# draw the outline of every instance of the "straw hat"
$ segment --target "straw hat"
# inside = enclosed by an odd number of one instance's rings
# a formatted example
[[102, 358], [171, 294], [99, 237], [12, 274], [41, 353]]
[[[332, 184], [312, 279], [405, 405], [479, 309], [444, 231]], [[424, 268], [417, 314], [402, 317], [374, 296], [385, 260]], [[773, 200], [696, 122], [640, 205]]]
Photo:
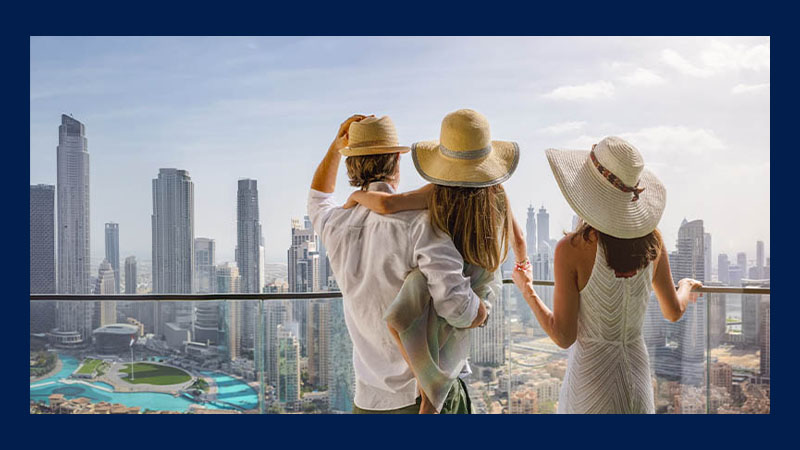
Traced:
[[372, 155], [392, 153], [406, 153], [411, 149], [406, 146], [400, 146], [395, 126], [393, 122], [389, 116], [378, 117], [368, 117], [360, 121], [351, 123], [348, 132], [348, 146], [340, 150], [340, 154], [344, 156], [357, 156]]
[[501, 183], [509, 178], [516, 169], [519, 159], [519, 147], [515, 142], [499, 141], [491, 141], [489, 123], [484, 115], [469, 109], [462, 109], [446, 115], [441, 124], [440, 140], [418, 142], [412, 145], [412, 155], [415, 166], [422, 177], [433, 184], [448, 186], [477, 187], [487, 187]]
[[656, 229], [665, 207], [666, 191], [659, 179], [645, 168], [642, 156], [635, 147], [621, 138], [611, 136], [602, 140], [590, 151], [548, 149], [546, 153], [550, 166], [563, 195], [576, 214], [595, 229], [617, 238], [628, 239], [643, 237]]

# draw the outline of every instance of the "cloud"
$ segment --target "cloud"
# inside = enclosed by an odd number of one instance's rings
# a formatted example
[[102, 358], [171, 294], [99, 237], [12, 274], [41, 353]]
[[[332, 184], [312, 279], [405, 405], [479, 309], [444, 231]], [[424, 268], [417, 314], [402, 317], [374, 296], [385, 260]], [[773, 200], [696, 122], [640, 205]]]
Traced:
[[761, 44], [752, 46], [744, 45], [734, 45], [716, 40], [711, 42], [710, 46], [699, 54], [702, 66], [691, 62], [676, 51], [671, 49], [662, 50], [661, 61], [686, 75], [702, 78], [733, 70], [745, 70], [758, 71], [770, 69], [770, 44]]
[[770, 86], [770, 83], [762, 83], [760, 84], [755, 84], [751, 85], [745, 84], [739, 84], [735, 86], [731, 89], [732, 94], [736, 94], [753, 93], [762, 91], [766, 89], [768, 90]]
[[635, 86], [651, 86], [663, 84], [667, 81], [655, 72], [642, 68], [637, 68], [635, 71], [622, 77], [621, 80], [627, 84]]
[[675, 51], [670, 49], [666, 49], [662, 51], [661, 58], [663, 62], [684, 74], [696, 77], [710, 77], [713, 73], [710, 69], [699, 67], [693, 64]]
[[539, 132], [549, 134], [559, 134], [564, 133], [581, 129], [585, 126], [586, 122], [582, 121], [567, 121], [544, 127], [538, 130]]
[[597, 81], [580, 85], [562, 86], [557, 88], [543, 96], [547, 98], [563, 100], [590, 100], [606, 98], [611, 98], [614, 93], [614, 85], [607, 81]]
[[[725, 144], [712, 130], [682, 126], [658, 126], [645, 128], [631, 132], [623, 132], [616, 135], [626, 140], [635, 146], [645, 157], [649, 165], [651, 162], [648, 157], [653, 157], [653, 164], [660, 161], [675, 162], [674, 157], [680, 155], [684, 160], [688, 156], [692, 158], [699, 156], [708, 156], [718, 151], [727, 148]], [[600, 141], [605, 136], [595, 136], [583, 135], [566, 143], [568, 148], [589, 149], [591, 145]]]

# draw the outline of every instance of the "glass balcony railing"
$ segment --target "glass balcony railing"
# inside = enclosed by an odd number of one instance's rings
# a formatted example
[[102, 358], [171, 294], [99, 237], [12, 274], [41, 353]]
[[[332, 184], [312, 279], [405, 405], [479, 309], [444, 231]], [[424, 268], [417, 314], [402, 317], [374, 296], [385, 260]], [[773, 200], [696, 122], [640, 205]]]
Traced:
[[[340, 292], [315, 293], [130, 295], [31, 295], [30, 401], [32, 413], [349, 413], [352, 408], [354, 381], [351, 344], [345, 327]], [[662, 318], [655, 299], [649, 303], [644, 334], [649, 349], [656, 413], [769, 413], [769, 286], [756, 287], [705, 286], [697, 303], [690, 306], [682, 320], [671, 324]], [[471, 331], [471, 375], [465, 379], [476, 413], [555, 413], [569, 353], [549, 340], [510, 280], [505, 280], [502, 299], [493, 308], [488, 326]], [[537, 293], [552, 307], [552, 282], [537, 281]]]

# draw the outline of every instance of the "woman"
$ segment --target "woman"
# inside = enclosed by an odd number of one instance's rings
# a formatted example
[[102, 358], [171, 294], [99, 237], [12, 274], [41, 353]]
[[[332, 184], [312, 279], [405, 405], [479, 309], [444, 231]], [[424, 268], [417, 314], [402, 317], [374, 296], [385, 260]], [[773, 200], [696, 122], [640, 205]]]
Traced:
[[[459, 110], [444, 117], [439, 141], [418, 142], [411, 147], [414, 164], [421, 176], [432, 183], [417, 190], [401, 194], [359, 191], [353, 193], [344, 207], [348, 208], [360, 204], [382, 214], [388, 214], [404, 210], [428, 208], [432, 225], [450, 236], [465, 261], [465, 274], [471, 278], [473, 290], [484, 300], [500, 294], [501, 282], [499, 268], [508, 251], [510, 232], [518, 259], [525, 260], [524, 238], [518, 225], [511, 231], [513, 220], [502, 183], [512, 175], [517, 165], [519, 154], [517, 143], [491, 140], [488, 122], [484, 116], [472, 110]], [[397, 316], [412, 314], [418, 316], [416, 302], [396, 303], [385, 316], [398, 341], [401, 351], [408, 352], [406, 358], [418, 381], [422, 396], [421, 413], [441, 410], [442, 395], [465, 365], [469, 350], [467, 330], [454, 330], [440, 321], [436, 326], [427, 321], [405, 319], [407, 323], [427, 323], [426, 329], [395, 328]], [[418, 277], [412, 271], [398, 297], [401, 301], [405, 291], [413, 292], [416, 297], [428, 289], [424, 283], [414, 289], [406, 289], [409, 281]], [[429, 355], [429, 348], [444, 349], [437, 354]]]
[[547, 150], [547, 157], [557, 182], [566, 200], [581, 220], [576, 230], [566, 235], [556, 246], [554, 260], [555, 281], [553, 312], [543, 303], [533, 289], [531, 270], [515, 270], [512, 277], [544, 330], [562, 348], [570, 348], [567, 369], [560, 393], [558, 413], [655, 413], [648, 354], [642, 334], [645, 312], [651, 291], [655, 291], [663, 316], [673, 322], [681, 318], [689, 302], [696, 302], [696, 295], [690, 292], [702, 284], [694, 279], [681, 279], [676, 293], [662, 237], [656, 228], [664, 209], [666, 193], [660, 181], [644, 167], [643, 159], [636, 148], [619, 137], [607, 137], [594, 146], [590, 152]]

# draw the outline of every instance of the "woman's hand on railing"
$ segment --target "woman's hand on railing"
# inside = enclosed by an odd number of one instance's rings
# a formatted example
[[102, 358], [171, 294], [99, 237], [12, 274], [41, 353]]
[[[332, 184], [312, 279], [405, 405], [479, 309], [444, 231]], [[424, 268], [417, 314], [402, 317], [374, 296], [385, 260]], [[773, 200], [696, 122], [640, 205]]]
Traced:
[[703, 287], [703, 283], [695, 279], [687, 278], [683, 278], [678, 283], [678, 294], [679, 298], [685, 298], [687, 302], [696, 303], [698, 297], [703, 294], [696, 292], [692, 292], [698, 289]]

